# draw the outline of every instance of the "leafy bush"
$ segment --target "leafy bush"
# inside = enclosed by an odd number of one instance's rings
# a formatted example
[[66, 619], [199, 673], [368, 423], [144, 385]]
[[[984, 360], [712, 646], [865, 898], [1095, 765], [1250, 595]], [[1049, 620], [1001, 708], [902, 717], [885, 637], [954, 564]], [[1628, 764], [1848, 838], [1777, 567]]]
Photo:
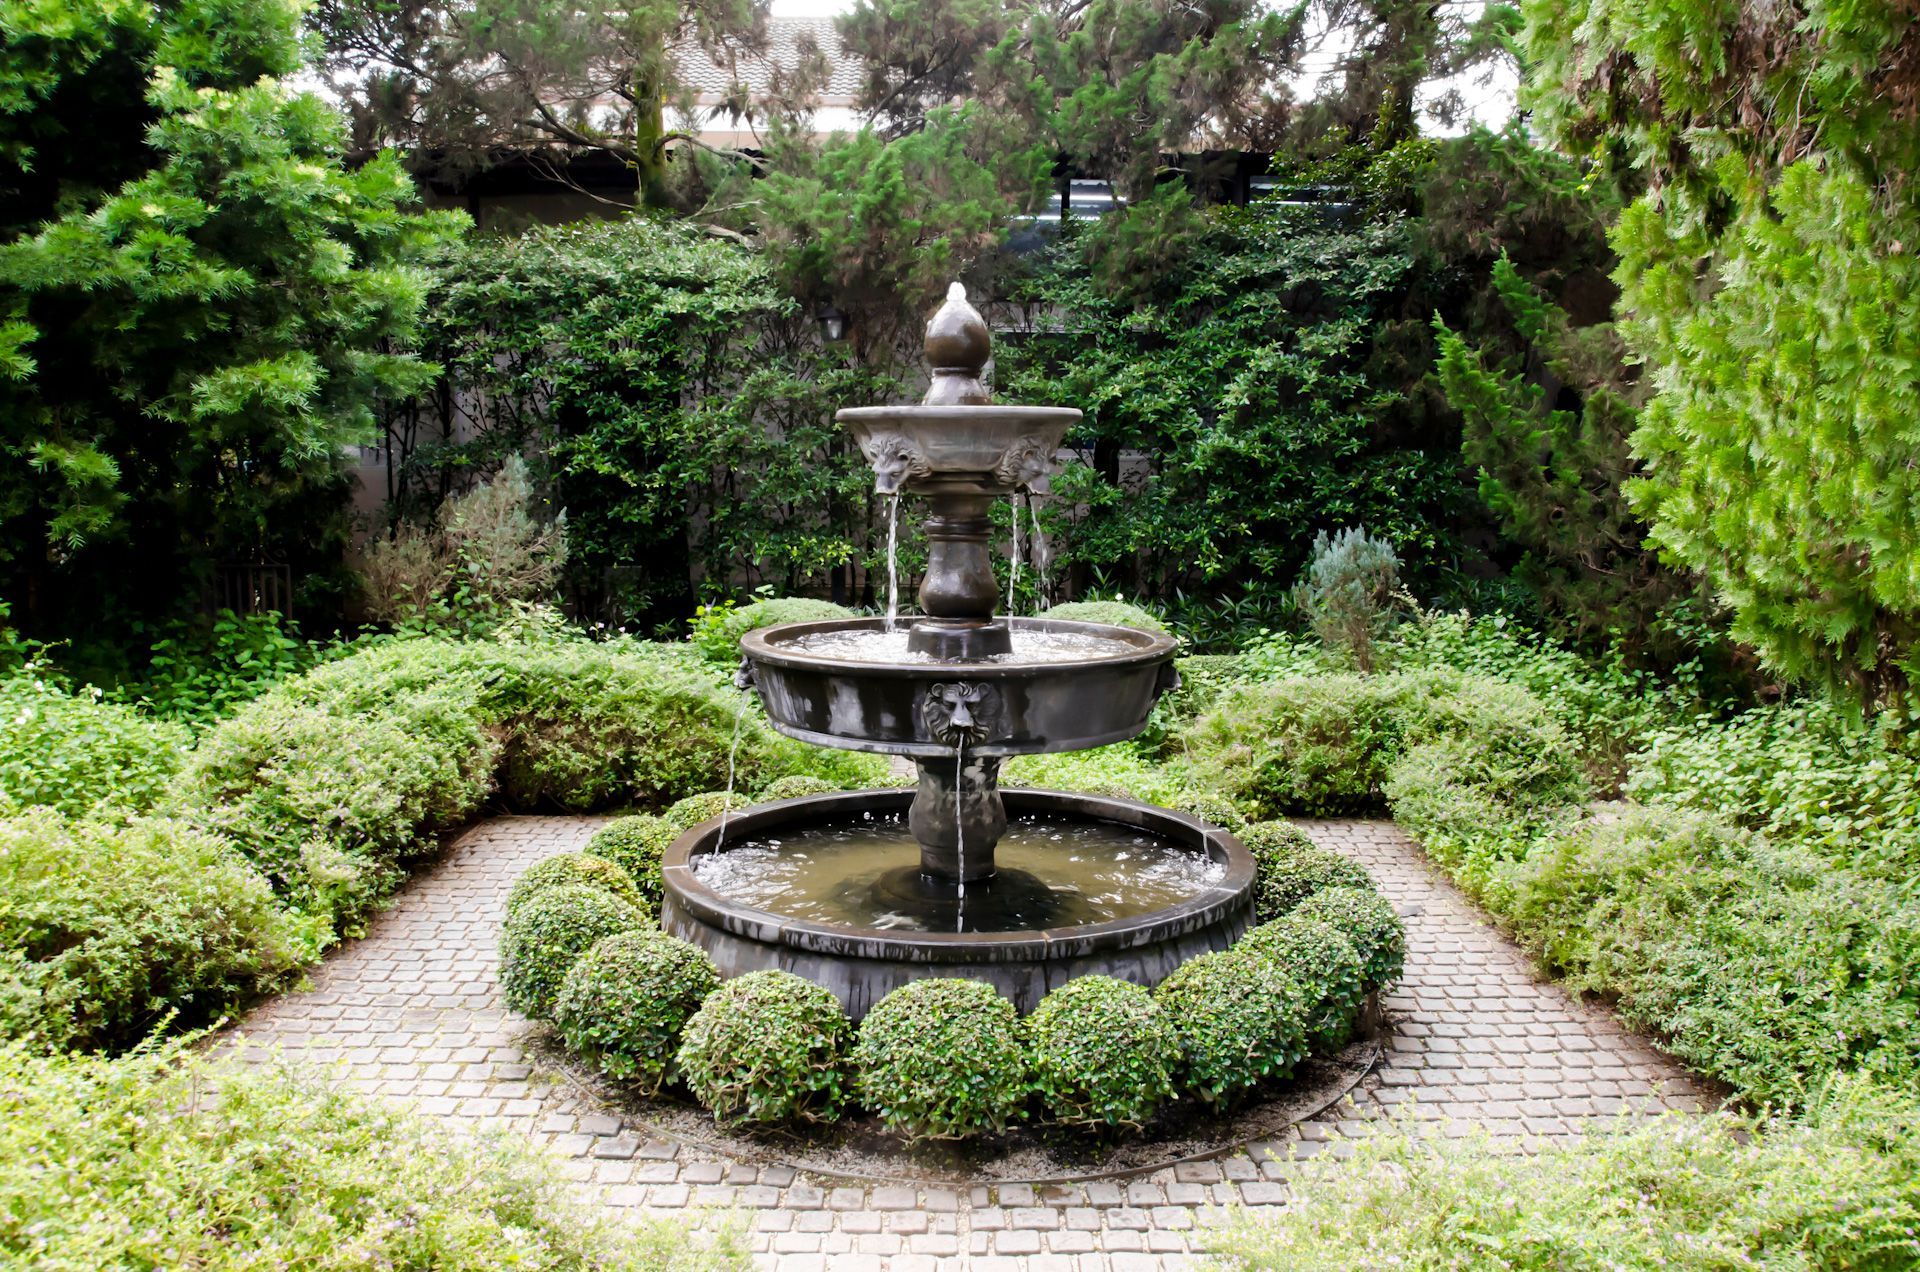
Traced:
[[1645, 808], [1585, 819], [1544, 844], [1525, 862], [1504, 870], [1495, 888], [1496, 905], [1527, 946], [1578, 990], [1608, 994], [1628, 1021], [1666, 1037], [1670, 1050], [1695, 1067], [1726, 1081], [1754, 1102], [1802, 1102], [1835, 1070], [1876, 1074], [1898, 1089], [1920, 1090], [1920, 909], [1904, 880], [1885, 882], [1837, 867], [1800, 847], [1772, 843], [1701, 813]]
[[1263, 923], [1290, 912], [1312, 894], [1329, 887], [1375, 888], [1373, 879], [1363, 866], [1336, 852], [1317, 846], [1292, 823], [1272, 821], [1250, 824], [1240, 836], [1256, 864], [1255, 921]]
[[1295, 912], [1286, 914], [1249, 931], [1234, 947], [1273, 959], [1298, 984], [1309, 1007], [1306, 1027], [1310, 1046], [1317, 1050], [1331, 1050], [1345, 1044], [1366, 993], [1365, 969], [1353, 942], [1330, 923]]
[[1351, 941], [1363, 965], [1365, 986], [1369, 991], [1396, 983], [1403, 969], [1406, 949], [1405, 926], [1386, 898], [1370, 887], [1335, 887], [1316, 892], [1301, 903], [1293, 912], [1303, 918], [1322, 920], [1334, 927]]
[[862, 1020], [853, 1057], [860, 1100], [890, 1128], [915, 1139], [959, 1140], [999, 1131], [1023, 1115], [1027, 1091], [1027, 1067], [1019, 1019], [1011, 1003], [984, 982], [931, 977], [911, 982], [887, 994]]
[[580, 956], [605, 937], [646, 927], [647, 916], [613, 894], [595, 888], [576, 885], [559, 885], [537, 893], [507, 916], [502, 928], [499, 977], [507, 1006], [533, 1019], [549, 1019], [564, 979]]
[[1920, 1132], [1920, 1111], [1911, 1100], [1856, 1083], [1838, 1086], [1801, 1122], [1768, 1122], [1722, 1115], [1675, 1115], [1518, 1154], [1482, 1135], [1458, 1140], [1419, 1134], [1413, 1124], [1359, 1138], [1350, 1161], [1323, 1154], [1295, 1166], [1288, 1205], [1239, 1215], [1210, 1238], [1209, 1248], [1232, 1269], [1349, 1268], [1362, 1250], [1370, 1267], [1694, 1268], [1899, 1269], [1920, 1264]]
[[1052, 1120], [1068, 1125], [1107, 1128], [1140, 1128], [1175, 1091], [1173, 1077], [1181, 1062], [1180, 1040], [1148, 989], [1102, 975], [1079, 977], [1048, 993], [1026, 1021], [1032, 1086]]
[[582, 853], [565, 853], [546, 858], [522, 872], [511, 889], [505, 908], [506, 915], [510, 917], [529, 899], [550, 888], [561, 886], [586, 886], [606, 892], [627, 903], [643, 914], [651, 909], [625, 868], [601, 856]]
[[148, 663], [136, 681], [116, 691], [157, 714], [200, 727], [213, 723], [285, 680], [311, 667], [316, 661], [341, 655], [346, 646], [338, 642], [319, 643], [302, 640], [293, 621], [274, 611], [240, 615], [224, 608], [209, 621], [178, 621], [162, 625], [150, 642]]
[[742, 607], [727, 605], [703, 607], [695, 619], [691, 641], [707, 661], [731, 666], [741, 659], [740, 641], [749, 631], [782, 624], [855, 618], [854, 611], [828, 601], [797, 597], [779, 597], [757, 601]]
[[718, 970], [704, 950], [655, 930], [641, 929], [605, 937], [586, 950], [567, 973], [554, 1004], [554, 1022], [568, 1046], [595, 1063], [604, 1074], [632, 1082], [641, 1094], [654, 1094], [669, 1076], [681, 1031], [720, 981]]
[[1889, 716], [1872, 723], [1831, 702], [1815, 701], [1757, 708], [1722, 723], [1698, 722], [1653, 733], [1633, 757], [1626, 792], [1641, 801], [1714, 812], [1780, 840], [1801, 841], [1835, 860], [1896, 877], [1920, 869], [1920, 757], [1905, 723]]
[[1209, 1101], [1224, 1102], [1268, 1079], [1286, 1077], [1306, 1052], [1306, 1023], [1310, 1007], [1298, 985], [1272, 959], [1247, 951], [1233, 950], [1202, 955], [1180, 966], [1156, 988], [1154, 997], [1181, 1044], [1181, 1086]]
[[283, 1068], [214, 1062], [168, 1047], [113, 1059], [37, 1054], [19, 1045], [0, 1046], [0, 1160], [56, 1166], [0, 1172], [0, 1257], [15, 1265], [51, 1269], [166, 1267], [275, 1267], [337, 1272], [374, 1267], [432, 1268], [468, 1272], [514, 1267], [552, 1270], [746, 1268], [749, 1258], [731, 1233], [701, 1242], [680, 1225], [615, 1226], [573, 1205], [552, 1165], [515, 1138], [454, 1135], [437, 1123]]
[[720, 791], [708, 791], [681, 799], [663, 811], [660, 818], [679, 833], [726, 811], [737, 811], [749, 806], [752, 801], [745, 794]]
[[203, 737], [170, 791], [169, 805], [180, 817], [226, 839], [267, 875], [282, 896], [302, 910], [348, 926], [399, 878], [399, 861], [434, 847], [432, 832], [459, 824], [477, 811], [489, 788], [494, 746], [466, 700], [452, 688], [392, 702], [382, 714], [349, 717], [302, 705], [277, 692], [258, 700]]
[[795, 774], [776, 779], [761, 790], [757, 796], [757, 802], [771, 802], [822, 794], [837, 793], [845, 789], [824, 779], [809, 775]]
[[676, 1061], [687, 1087], [721, 1125], [772, 1124], [793, 1120], [828, 1123], [839, 1116], [848, 1092], [847, 1053], [852, 1042], [852, 1028], [833, 993], [785, 971], [760, 971], [737, 977], [710, 993], [685, 1028]]
[[1046, 618], [1126, 627], [1158, 635], [1169, 634], [1168, 629], [1158, 617], [1140, 606], [1120, 600], [1087, 600], [1065, 603], [1051, 607], [1041, 616]]
[[1331, 536], [1323, 530], [1314, 539], [1311, 558], [1294, 592], [1295, 601], [1324, 647], [1344, 661], [1366, 672], [1373, 669], [1376, 646], [1395, 620], [1396, 593], [1399, 587], [1399, 560], [1391, 544], [1371, 536], [1362, 528], [1347, 528]]
[[1264, 817], [1290, 811], [1319, 815], [1360, 812], [1376, 804], [1389, 760], [1399, 741], [1400, 725], [1396, 710], [1402, 678], [1335, 675], [1309, 679], [1293, 679], [1237, 686], [1222, 696], [1217, 707], [1188, 730], [1187, 741], [1200, 785], [1218, 790]]
[[664, 818], [650, 814], [638, 814], [614, 819], [595, 832], [584, 850], [586, 854], [615, 864], [625, 872], [650, 910], [659, 911], [663, 901], [662, 861], [665, 850], [681, 832]]
[[1228, 799], [1215, 793], [1188, 789], [1181, 792], [1165, 806], [1235, 833], [1245, 828], [1248, 823], [1244, 812]]
[[57, 1047], [115, 1047], [136, 1043], [173, 1011], [196, 1023], [209, 1019], [241, 997], [273, 988], [314, 951], [312, 934], [278, 908], [266, 880], [219, 840], [172, 821], [139, 820], [124, 828], [66, 819], [49, 808], [0, 824], [0, 1032]]
[[1178, 778], [1150, 760], [1133, 743], [1123, 742], [1083, 751], [1015, 756], [1003, 768], [1002, 781], [1005, 786], [1079, 791], [1167, 806], [1177, 799], [1184, 788]]
[[0, 677], [0, 817], [41, 804], [70, 815], [123, 815], [153, 806], [180, 764], [189, 739], [182, 728], [147, 718], [132, 708], [100, 700], [98, 690], [68, 693], [41, 664], [28, 663], [16, 672]]

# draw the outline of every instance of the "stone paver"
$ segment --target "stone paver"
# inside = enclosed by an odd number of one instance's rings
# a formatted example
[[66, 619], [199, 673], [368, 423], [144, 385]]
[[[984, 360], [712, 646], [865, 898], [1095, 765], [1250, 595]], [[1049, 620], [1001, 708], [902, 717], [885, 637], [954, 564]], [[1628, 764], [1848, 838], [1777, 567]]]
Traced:
[[526, 1043], [536, 1027], [502, 1007], [495, 982], [497, 931], [507, 892], [520, 871], [545, 856], [579, 847], [597, 825], [593, 819], [509, 817], [479, 825], [398, 895], [395, 905], [312, 973], [310, 987], [262, 1004], [228, 1036], [261, 1061], [276, 1047], [288, 1058], [337, 1065], [342, 1082], [467, 1125], [510, 1126], [559, 1155], [561, 1169], [588, 1197], [627, 1213], [670, 1213], [697, 1206], [738, 1210], [763, 1265], [781, 1272], [818, 1268], [1008, 1268], [1111, 1272], [1192, 1266], [1205, 1228], [1230, 1204], [1258, 1206], [1284, 1203], [1288, 1158], [1339, 1146], [1385, 1109], [1408, 1102], [1452, 1133], [1480, 1125], [1501, 1136], [1538, 1137], [1577, 1133], [1586, 1120], [1630, 1109], [1697, 1108], [1707, 1096], [1700, 1082], [1611, 1017], [1538, 978], [1525, 957], [1428, 866], [1404, 834], [1382, 822], [1303, 822], [1316, 841], [1364, 862], [1408, 921], [1407, 977], [1386, 1001], [1394, 1025], [1384, 1061], [1346, 1104], [1271, 1141], [1215, 1162], [1190, 1163], [1123, 1180], [1049, 1187], [851, 1187], [841, 1180], [808, 1178], [787, 1167], [738, 1162], [647, 1135], [539, 1067]]

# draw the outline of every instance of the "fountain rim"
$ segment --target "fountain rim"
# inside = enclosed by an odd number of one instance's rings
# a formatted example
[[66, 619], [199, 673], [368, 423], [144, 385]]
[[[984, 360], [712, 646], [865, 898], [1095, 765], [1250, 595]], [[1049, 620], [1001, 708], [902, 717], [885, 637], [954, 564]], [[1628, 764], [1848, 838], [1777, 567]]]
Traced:
[[1084, 793], [1031, 788], [1006, 788], [1000, 791], [1010, 815], [1032, 812], [1063, 814], [1135, 826], [1225, 861], [1226, 873], [1203, 892], [1167, 907], [1127, 918], [1064, 928], [985, 933], [901, 932], [796, 919], [727, 898], [701, 883], [692, 868], [693, 858], [714, 851], [723, 823], [729, 835], [762, 833], [800, 822], [819, 824], [835, 814], [905, 811], [915, 795], [913, 788], [880, 788], [809, 796], [760, 804], [705, 820], [679, 835], [663, 853], [662, 872], [665, 894], [692, 917], [737, 937], [828, 956], [931, 964], [1057, 961], [1155, 943], [1211, 926], [1246, 904], [1256, 876], [1252, 856], [1236, 836], [1197, 818], [1149, 804]]
[[[895, 678], [941, 679], [958, 675], [970, 679], [1018, 680], [1091, 670], [1121, 668], [1164, 662], [1176, 655], [1179, 641], [1175, 636], [1116, 625], [1073, 620], [1002, 615], [989, 621], [1007, 623], [1013, 632], [1023, 627], [1033, 630], [1109, 637], [1135, 646], [1132, 650], [1107, 656], [1092, 656], [1049, 662], [923, 661], [888, 662], [826, 657], [786, 647], [785, 640], [827, 632], [862, 630], [885, 631], [885, 617], [821, 620], [775, 625], [749, 631], [740, 640], [740, 651], [747, 660], [783, 668]], [[908, 630], [925, 616], [897, 618], [897, 627]]]
[[1023, 424], [1071, 424], [1083, 418], [1084, 412], [1078, 408], [1053, 406], [991, 403], [981, 404], [948, 404], [901, 403], [897, 404], [841, 408], [835, 414], [836, 421], [846, 423], [892, 423], [906, 420], [971, 422], [994, 419]]

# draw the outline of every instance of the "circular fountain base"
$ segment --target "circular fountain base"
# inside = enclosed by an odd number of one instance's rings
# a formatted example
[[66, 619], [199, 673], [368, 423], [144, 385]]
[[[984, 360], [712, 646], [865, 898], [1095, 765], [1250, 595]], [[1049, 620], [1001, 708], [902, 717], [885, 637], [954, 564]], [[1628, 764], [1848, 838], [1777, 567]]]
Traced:
[[914, 792], [896, 789], [825, 795], [756, 806], [688, 830], [665, 853], [663, 923], [670, 933], [706, 948], [726, 977], [777, 967], [830, 988], [856, 1020], [894, 988], [930, 976], [968, 977], [992, 984], [1024, 1013], [1067, 980], [1097, 972], [1152, 987], [1191, 957], [1228, 947], [1250, 924], [1254, 867], [1248, 852], [1230, 834], [1190, 817], [1148, 805], [1081, 794], [1017, 789], [1002, 792], [1011, 829], [998, 848], [1000, 868], [991, 879], [959, 886], [921, 873], [905, 816]]

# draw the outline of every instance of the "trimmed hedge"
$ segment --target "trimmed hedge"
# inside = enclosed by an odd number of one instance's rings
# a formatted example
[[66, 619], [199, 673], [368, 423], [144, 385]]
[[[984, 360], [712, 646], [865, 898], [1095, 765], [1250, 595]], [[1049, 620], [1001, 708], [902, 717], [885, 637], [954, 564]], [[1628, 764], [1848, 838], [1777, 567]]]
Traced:
[[1032, 1087], [1052, 1119], [1066, 1126], [1140, 1129], [1163, 1103], [1176, 1095], [1173, 1077], [1181, 1062], [1180, 1039], [1150, 992], [1141, 986], [1097, 974], [1075, 979], [1049, 993], [1026, 1020]]
[[841, 792], [844, 788], [824, 779], [805, 774], [795, 774], [776, 779], [761, 790], [757, 797], [757, 802], [773, 802], [814, 795]]
[[663, 902], [662, 862], [665, 850], [681, 832], [671, 823], [656, 814], [639, 814], [615, 819], [594, 833], [584, 850], [587, 855], [608, 861], [623, 869], [652, 911], [658, 912]]
[[706, 952], [656, 929], [637, 929], [604, 937], [584, 952], [567, 973], [554, 1003], [554, 1023], [569, 1047], [586, 1057], [608, 1076], [632, 1082], [641, 1094], [654, 1094], [669, 1076], [681, 1032], [705, 999], [720, 983], [719, 972]]
[[183, 1025], [206, 1022], [246, 995], [275, 987], [315, 953], [316, 934], [277, 906], [267, 881], [217, 839], [175, 822], [147, 818], [123, 827], [66, 819], [52, 809], [0, 821], [0, 1032], [57, 1048], [115, 1048], [138, 1042], [174, 1011]]
[[1403, 970], [1406, 947], [1404, 924], [1385, 897], [1369, 888], [1348, 886], [1320, 890], [1303, 901], [1292, 913], [1328, 923], [1351, 941], [1363, 967], [1365, 987], [1369, 990], [1378, 989], [1398, 980]]
[[797, 597], [780, 597], [759, 601], [737, 608], [716, 607], [704, 610], [696, 619], [691, 640], [703, 658], [712, 663], [731, 666], [740, 660], [740, 639], [750, 631], [779, 624], [855, 618], [854, 611], [825, 600]]
[[1329, 887], [1375, 888], [1374, 880], [1364, 867], [1338, 853], [1316, 846], [1301, 830], [1287, 822], [1272, 821], [1255, 823], [1245, 828], [1240, 837], [1256, 864], [1255, 923], [1265, 923], [1289, 912], [1314, 893]]
[[544, 859], [520, 874], [510, 892], [506, 905], [506, 914], [509, 918], [530, 898], [549, 888], [572, 885], [591, 887], [611, 894], [644, 914], [650, 914], [652, 910], [626, 871], [613, 861], [581, 853], [565, 853]]
[[1267, 1079], [1285, 1078], [1306, 1053], [1307, 1014], [1312, 1007], [1299, 986], [1274, 960], [1249, 951], [1232, 950], [1199, 956], [1180, 967], [1157, 987], [1154, 997], [1181, 1044], [1183, 1086], [1210, 1102], [1228, 1102]]
[[848, 1056], [853, 1030], [833, 993], [784, 971], [760, 971], [731, 979], [708, 995], [683, 1032], [677, 1062], [687, 1086], [721, 1125], [780, 1123], [786, 1121], [831, 1122], [839, 1117], [849, 1089]]
[[660, 816], [678, 834], [726, 811], [738, 812], [756, 802], [741, 791], [730, 795], [725, 791], [706, 791], [683, 798], [665, 809]]
[[1367, 991], [1365, 966], [1352, 941], [1329, 922], [1296, 912], [1283, 915], [1248, 932], [1235, 946], [1272, 960], [1298, 983], [1310, 1006], [1306, 1024], [1309, 1046], [1318, 1051], [1334, 1050], [1346, 1043]]
[[890, 1128], [911, 1140], [960, 1140], [1002, 1130], [1023, 1115], [1027, 1093], [1026, 1064], [1019, 1019], [1011, 1003], [984, 982], [946, 978], [913, 981], [886, 995], [862, 1020], [853, 1057], [860, 1100]]
[[604, 937], [645, 927], [649, 918], [627, 902], [601, 889], [573, 884], [550, 887], [527, 899], [502, 925], [500, 979], [507, 1006], [533, 1019], [550, 1019], [556, 996], [575, 961]]

